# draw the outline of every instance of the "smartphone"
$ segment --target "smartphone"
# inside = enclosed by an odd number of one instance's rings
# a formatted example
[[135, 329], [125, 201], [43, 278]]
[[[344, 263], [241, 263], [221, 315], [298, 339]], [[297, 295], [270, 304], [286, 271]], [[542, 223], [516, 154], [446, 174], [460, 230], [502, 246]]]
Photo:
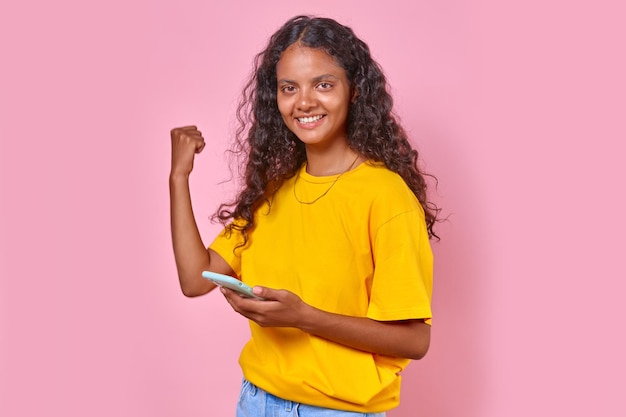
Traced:
[[211, 281], [215, 284], [223, 287], [228, 288], [237, 292], [241, 295], [245, 297], [258, 299], [262, 300], [264, 299], [254, 294], [251, 287], [239, 280], [233, 277], [209, 271], [202, 271], [202, 277]]

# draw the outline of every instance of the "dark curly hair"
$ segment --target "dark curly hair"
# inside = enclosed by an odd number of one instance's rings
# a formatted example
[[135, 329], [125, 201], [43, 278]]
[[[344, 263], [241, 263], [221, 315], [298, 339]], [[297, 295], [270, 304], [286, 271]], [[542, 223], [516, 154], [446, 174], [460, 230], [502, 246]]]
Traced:
[[277, 105], [277, 89], [276, 66], [284, 51], [296, 42], [302, 46], [324, 50], [345, 70], [352, 89], [357, 93], [349, 108], [347, 127], [348, 145], [366, 159], [381, 163], [401, 176], [424, 208], [429, 237], [438, 237], [433, 230], [440, 209], [427, 199], [425, 175], [418, 167], [418, 153], [411, 145], [404, 130], [394, 117], [392, 97], [387, 90], [387, 83], [381, 67], [372, 59], [368, 45], [358, 38], [351, 29], [331, 19], [307, 16], [298, 16], [291, 19], [272, 35], [266, 48], [255, 57], [252, 75], [244, 88], [237, 112], [238, 127], [233, 152], [242, 159], [245, 169], [241, 174], [243, 187], [234, 202], [221, 204], [215, 216], [229, 231], [237, 230], [243, 233], [245, 246], [249, 233], [255, 225], [254, 212], [267, 201], [286, 179], [292, 177], [306, 160], [305, 145], [285, 126]]

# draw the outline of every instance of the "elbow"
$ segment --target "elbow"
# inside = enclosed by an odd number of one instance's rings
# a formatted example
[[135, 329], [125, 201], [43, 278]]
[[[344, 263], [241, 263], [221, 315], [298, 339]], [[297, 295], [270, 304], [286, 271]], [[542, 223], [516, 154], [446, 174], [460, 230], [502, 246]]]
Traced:
[[201, 295], [191, 289], [183, 288], [181, 286], [181, 290], [184, 296], [189, 298], [193, 298], [198, 296]]
[[414, 338], [411, 343], [406, 343], [403, 349], [399, 352], [398, 356], [408, 359], [413, 360], [419, 360], [423, 359], [426, 355], [429, 349], [429, 338]]
[[428, 351], [429, 346], [427, 345], [419, 348], [410, 352], [407, 356], [408, 359], [415, 360], [419, 360], [423, 359], [426, 355]]
[[198, 286], [190, 285], [183, 285], [181, 282], [181, 290], [184, 296], [190, 298], [198, 297], [207, 293], [206, 289], [202, 289], [197, 287]]
[[430, 346], [430, 334], [431, 326], [421, 321], [413, 322], [414, 330], [413, 337], [411, 338], [412, 342], [409, 344], [406, 354], [406, 358], [413, 360], [422, 360], [426, 355]]
[[185, 297], [191, 298], [200, 296], [205, 294], [211, 291], [216, 286], [209, 281], [203, 278], [197, 278], [200, 276], [200, 272], [193, 272], [191, 273], [184, 273], [186, 274], [179, 273], [179, 283], [181, 291]]

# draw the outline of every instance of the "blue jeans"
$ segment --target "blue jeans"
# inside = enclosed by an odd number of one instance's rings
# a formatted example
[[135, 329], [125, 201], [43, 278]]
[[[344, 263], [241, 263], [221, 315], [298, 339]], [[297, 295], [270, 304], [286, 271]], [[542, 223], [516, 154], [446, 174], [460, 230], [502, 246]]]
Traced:
[[322, 408], [294, 402], [282, 399], [264, 391], [248, 381], [244, 379], [242, 385], [240, 396], [237, 406], [237, 412], [236, 417], [385, 417], [385, 413], [362, 413]]

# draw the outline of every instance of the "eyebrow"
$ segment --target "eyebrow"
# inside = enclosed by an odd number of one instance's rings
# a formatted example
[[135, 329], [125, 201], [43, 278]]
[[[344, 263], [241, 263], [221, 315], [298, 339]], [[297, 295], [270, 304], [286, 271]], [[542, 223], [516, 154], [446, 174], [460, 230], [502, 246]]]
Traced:
[[[317, 76], [312, 79], [313, 82], [317, 82], [322, 81], [322, 80], [331, 78], [332, 79], [338, 79], [338, 77], [332, 74], [322, 74], [324, 75]], [[292, 80], [286, 79], [281, 79], [277, 81], [280, 84], [285, 84], [289, 83], [293, 84], [297, 84], [297, 82]]]

